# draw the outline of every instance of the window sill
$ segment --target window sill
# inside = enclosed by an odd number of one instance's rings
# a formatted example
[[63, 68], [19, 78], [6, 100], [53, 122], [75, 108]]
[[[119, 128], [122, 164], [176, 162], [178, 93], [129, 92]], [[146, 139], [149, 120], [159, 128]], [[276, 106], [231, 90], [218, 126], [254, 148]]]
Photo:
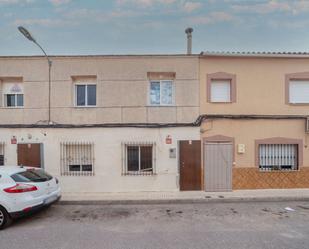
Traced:
[[68, 171], [70, 172], [65, 172], [60, 175], [63, 176], [71, 176], [75, 177], [78, 176], [76, 177], [83, 176], [93, 176], [95, 175], [94, 172], [78, 171]]
[[135, 173], [131, 172], [133, 173], [122, 173], [122, 176], [154, 176], [158, 175], [155, 173], [151, 173], [153, 172], [149, 173], [145, 173], [139, 172]]
[[288, 105], [293, 106], [308, 106], [309, 104], [309, 103], [288, 103]]
[[3, 107], [0, 108], [2, 109], [24, 109], [24, 106], [12, 107], [3, 106]]
[[176, 105], [174, 104], [170, 104], [172, 105], [148, 105], [145, 107], [176, 107]]
[[79, 108], [83, 109], [88, 108], [96, 108], [99, 106], [73, 106], [73, 108], [79, 109]]
[[297, 169], [299, 170], [259, 170], [260, 173], [290, 173], [295, 172], [293, 173], [298, 172], [301, 170]]
[[228, 102], [216, 102], [208, 101], [208, 103], [213, 104], [232, 104], [236, 102], [230, 102], [232, 101]]

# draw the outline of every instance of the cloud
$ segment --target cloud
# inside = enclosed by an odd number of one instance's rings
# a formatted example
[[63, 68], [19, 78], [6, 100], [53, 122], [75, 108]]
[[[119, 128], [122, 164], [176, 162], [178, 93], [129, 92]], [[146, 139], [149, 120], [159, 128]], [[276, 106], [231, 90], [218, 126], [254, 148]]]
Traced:
[[203, 4], [199, 2], [185, 2], [183, 6], [183, 10], [188, 13], [190, 13], [202, 7]]
[[193, 24], [213, 24], [221, 22], [225, 22], [234, 21], [238, 19], [234, 16], [228, 13], [224, 12], [212, 12], [207, 15], [203, 16], [197, 16], [189, 18], [189, 21]]
[[4, 4], [8, 5], [19, 4], [29, 4], [35, 2], [35, 0], [0, 0], [0, 6], [1, 4], [5, 5]]
[[295, 14], [299, 14], [297, 13], [309, 11], [309, 1], [305, 0], [291, 1], [281, 0], [283, 1], [274, 0], [270, 0], [268, 1], [263, 3], [249, 4], [242, 4], [232, 5], [231, 7], [234, 11], [239, 12], [255, 13], [262, 14], [267, 14], [275, 12], [285, 12]]
[[59, 6], [67, 4], [71, 2], [71, 0], [49, 0], [49, 2], [55, 6]]
[[156, 4], [160, 4], [169, 5], [174, 3], [180, 0], [117, 0], [116, 3], [118, 6], [127, 5], [136, 5], [134, 6], [145, 8], [154, 6]]
[[39, 18], [37, 19], [16, 19], [13, 24], [16, 26], [25, 25], [25, 26], [32, 25], [40, 26], [45, 27], [60, 27], [68, 25], [73, 26], [71, 25], [76, 25], [78, 24], [70, 20], [59, 19], [43, 18]]

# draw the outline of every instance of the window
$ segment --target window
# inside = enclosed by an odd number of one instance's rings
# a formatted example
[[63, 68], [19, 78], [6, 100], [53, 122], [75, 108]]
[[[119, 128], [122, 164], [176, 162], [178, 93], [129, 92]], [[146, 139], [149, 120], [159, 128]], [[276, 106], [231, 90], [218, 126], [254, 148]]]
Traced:
[[5, 143], [4, 142], [0, 142], [0, 166], [3, 166], [5, 163], [4, 158], [5, 152], [4, 154], [5, 150]]
[[261, 171], [284, 170], [297, 170], [298, 168], [298, 145], [296, 144], [260, 144], [259, 147], [259, 168]]
[[151, 81], [150, 84], [150, 104], [153, 105], [172, 105], [174, 101], [173, 100], [174, 96], [173, 91], [173, 81], [171, 80], [160, 80], [156, 81]]
[[211, 85], [211, 90], [210, 88], [211, 94], [211, 102], [231, 102], [231, 82], [228, 80], [212, 80]]
[[23, 105], [23, 94], [5, 94], [5, 106], [8, 107], [23, 107], [24, 103]]
[[309, 80], [291, 80], [289, 83], [289, 103], [293, 103], [297, 104], [300, 103], [304, 103], [308, 104], [309, 102]]
[[46, 172], [41, 169], [28, 169], [28, 170], [14, 174], [10, 177], [16, 182], [45, 182], [50, 180], [54, 177], [51, 176]]
[[3, 86], [4, 102], [4, 106], [7, 107], [22, 107], [24, 106], [24, 102], [23, 87], [21, 83], [4, 83]]
[[128, 144], [124, 144], [124, 161], [123, 174], [126, 175], [150, 175], [154, 174], [154, 158], [155, 144], [153, 143], [126, 143]]
[[222, 72], [219, 72], [215, 73], [207, 74], [207, 83], [206, 87], [207, 91], [206, 90], [207, 96], [207, 102], [212, 103], [232, 103], [236, 102], [236, 76], [237, 75], [228, 73]]
[[96, 85], [94, 84], [77, 84], [75, 85], [76, 91], [75, 89], [76, 95], [76, 106], [81, 107], [97, 106], [96, 105]]
[[61, 144], [61, 175], [94, 175], [94, 144], [85, 142], [66, 142]]

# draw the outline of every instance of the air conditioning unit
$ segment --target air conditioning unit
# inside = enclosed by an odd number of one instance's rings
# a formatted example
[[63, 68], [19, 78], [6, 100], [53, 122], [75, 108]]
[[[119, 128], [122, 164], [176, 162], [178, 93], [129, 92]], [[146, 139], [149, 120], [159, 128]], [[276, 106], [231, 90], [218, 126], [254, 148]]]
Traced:
[[308, 133], [309, 133], [309, 116], [307, 116], [305, 126], [305, 132]]

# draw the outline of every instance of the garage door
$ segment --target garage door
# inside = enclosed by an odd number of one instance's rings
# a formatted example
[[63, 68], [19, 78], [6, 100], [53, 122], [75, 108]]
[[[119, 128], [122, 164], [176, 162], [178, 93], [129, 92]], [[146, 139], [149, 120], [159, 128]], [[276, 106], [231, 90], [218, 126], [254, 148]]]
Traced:
[[204, 169], [205, 191], [232, 191], [232, 172], [233, 150], [233, 143], [209, 142], [204, 143]]

